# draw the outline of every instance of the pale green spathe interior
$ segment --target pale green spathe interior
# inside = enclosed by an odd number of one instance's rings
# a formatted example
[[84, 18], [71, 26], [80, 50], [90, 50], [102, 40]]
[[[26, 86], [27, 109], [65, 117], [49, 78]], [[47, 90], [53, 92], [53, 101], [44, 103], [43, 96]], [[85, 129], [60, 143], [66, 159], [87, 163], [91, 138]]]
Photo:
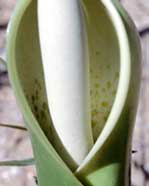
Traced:
[[[35, 9], [35, 3], [31, 3], [29, 7], [27, 8], [25, 16], [23, 17], [17, 34], [16, 49], [16, 61], [18, 61], [17, 66], [19, 76], [24, 93], [33, 112], [37, 120], [42, 127], [47, 137], [48, 135], [49, 139], [52, 139], [51, 133], [51, 122], [48, 111], [48, 107], [47, 102], [43, 76], [43, 71], [41, 61], [40, 49], [39, 45], [38, 32], [36, 18], [36, 11], [32, 11], [32, 9]], [[25, 42], [30, 42], [26, 46]]]
[[90, 65], [90, 76], [91, 98], [92, 121], [92, 125], [94, 138], [96, 140], [104, 126], [106, 122], [112, 107], [115, 97], [117, 89], [119, 74], [120, 65], [120, 61], [118, 41], [114, 27], [105, 10], [104, 6], [98, 1], [94, 0], [90, 1], [88, 0], [84, 0], [83, 5], [85, 11], [87, 22], [87, 29], [89, 41]]
[[[119, 50], [117, 38], [114, 28], [111, 21], [108, 16], [103, 6], [100, 2], [93, 0], [94, 1], [84, 0], [83, 5], [86, 15], [87, 29], [89, 41], [90, 65], [90, 76], [91, 98], [92, 124], [94, 139], [96, 140], [99, 135], [105, 124], [113, 104], [115, 97], [118, 82], [119, 72]], [[22, 19], [18, 32], [17, 36], [16, 49], [16, 53], [17, 67], [19, 76], [23, 90], [34, 114], [41, 127], [48, 138], [54, 146], [58, 146], [57, 151], [62, 154], [64, 150], [62, 146], [56, 142], [51, 120], [49, 114], [46, 95], [45, 88], [42, 65], [39, 42], [37, 24], [37, 13], [36, 2], [32, 2], [27, 9], [25, 15]], [[62, 155], [63, 159], [69, 164], [69, 158]], [[29, 42], [29, 45], [24, 43]]]

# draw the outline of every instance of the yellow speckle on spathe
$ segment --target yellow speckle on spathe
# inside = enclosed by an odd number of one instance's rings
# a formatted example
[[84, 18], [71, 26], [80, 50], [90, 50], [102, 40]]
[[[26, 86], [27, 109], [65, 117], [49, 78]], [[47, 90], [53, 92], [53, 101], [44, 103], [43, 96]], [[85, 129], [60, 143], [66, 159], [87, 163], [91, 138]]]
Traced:
[[100, 86], [99, 83], [96, 83], [95, 86], [97, 88], [101, 87]]
[[104, 101], [101, 103], [102, 107], [107, 107], [108, 105], [109, 104], [105, 101]]

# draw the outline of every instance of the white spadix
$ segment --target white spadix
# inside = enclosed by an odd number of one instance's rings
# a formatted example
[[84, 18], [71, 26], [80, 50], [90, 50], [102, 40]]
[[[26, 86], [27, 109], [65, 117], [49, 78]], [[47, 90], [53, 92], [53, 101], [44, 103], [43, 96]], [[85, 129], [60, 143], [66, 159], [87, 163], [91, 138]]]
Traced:
[[38, 0], [38, 13], [39, 29], [40, 41], [43, 64], [48, 103], [53, 124], [58, 135], [62, 143], [69, 154], [76, 164], [79, 165], [86, 156], [93, 145], [93, 140], [92, 136], [90, 110], [89, 69], [88, 52], [87, 41], [83, 16], [79, 0]]

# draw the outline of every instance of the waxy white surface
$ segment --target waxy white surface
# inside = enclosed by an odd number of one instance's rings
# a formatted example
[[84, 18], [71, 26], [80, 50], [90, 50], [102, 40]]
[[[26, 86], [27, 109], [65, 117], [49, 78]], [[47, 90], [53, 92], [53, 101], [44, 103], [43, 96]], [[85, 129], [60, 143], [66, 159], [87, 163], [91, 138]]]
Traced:
[[54, 126], [64, 146], [77, 165], [79, 166], [88, 153], [93, 145], [93, 142], [91, 128], [89, 84], [89, 69], [87, 41], [84, 25], [83, 15], [81, 9], [79, 0], [56, 0], [52, 1], [42, 0], [38, 0], [38, 7], [39, 32], [45, 79], [48, 102], [50, 112]]

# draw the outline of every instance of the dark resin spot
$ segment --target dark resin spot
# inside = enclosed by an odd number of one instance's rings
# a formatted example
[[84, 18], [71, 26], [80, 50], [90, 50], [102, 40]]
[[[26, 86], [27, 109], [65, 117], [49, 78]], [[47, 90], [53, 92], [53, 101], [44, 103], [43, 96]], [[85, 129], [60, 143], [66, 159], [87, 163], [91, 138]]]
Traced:
[[48, 111], [48, 106], [45, 102], [42, 104], [42, 108], [47, 111]]
[[44, 110], [41, 110], [40, 114], [42, 119], [44, 119], [46, 116]]
[[38, 113], [36, 113], [36, 114], [37, 119], [41, 118], [40, 117]]
[[39, 95], [39, 93], [37, 89], [35, 92], [36, 97], [40, 96]]
[[35, 101], [36, 100], [34, 95], [31, 96], [31, 97], [33, 104]]
[[38, 112], [38, 108], [37, 105], [34, 105], [34, 108], [35, 112]]
[[38, 79], [35, 79], [35, 83], [41, 91], [42, 88], [40, 82], [39, 83]]

